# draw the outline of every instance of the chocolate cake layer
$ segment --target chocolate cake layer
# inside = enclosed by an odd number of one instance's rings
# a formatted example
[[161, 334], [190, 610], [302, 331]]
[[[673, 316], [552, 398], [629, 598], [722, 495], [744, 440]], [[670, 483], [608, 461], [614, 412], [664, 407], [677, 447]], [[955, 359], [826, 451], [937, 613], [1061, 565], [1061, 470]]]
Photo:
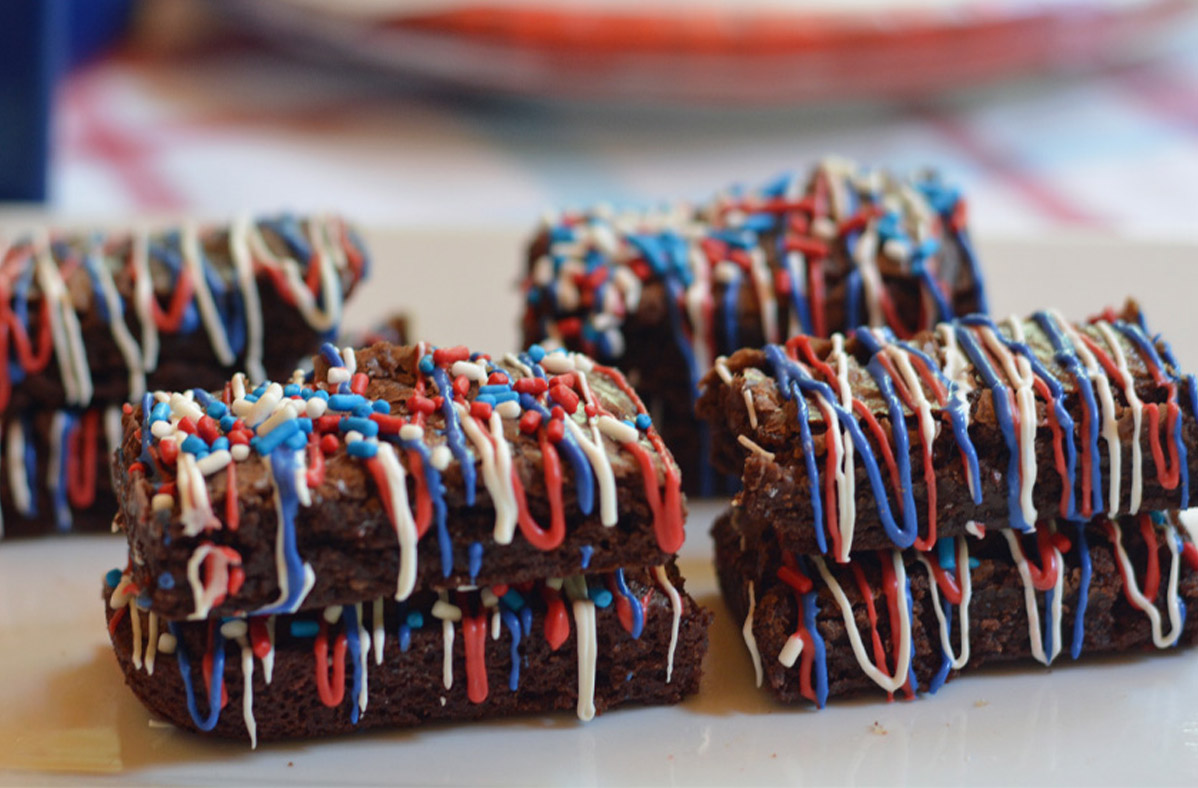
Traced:
[[343, 300], [367, 272], [366, 252], [355, 234], [338, 218], [283, 218], [235, 222], [228, 226], [200, 229], [190, 225], [155, 233], [50, 235], [43, 230], [9, 246], [4, 250], [0, 305], [7, 328], [0, 336], [0, 354], [9, 360], [0, 371], [0, 412], [58, 409], [136, 400], [148, 389], [219, 388], [234, 370], [247, 370], [254, 379], [288, 376], [301, 359], [338, 328]]
[[692, 414], [698, 383], [717, 355], [779, 341], [798, 332], [823, 336], [863, 324], [888, 325], [903, 337], [953, 316], [987, 309], [983, 283], [965, 224], [965, 203], [957, 191], [930, 174], [906, 180], [831, 158], [808, 174], [783, 178], [757, 190], [724, 193], [701, 205], [680, 204], [657, 210], [616, 214], [604, 209], [555, 217], [543, 226], [529, 245], [523, 330], [526, 343], [547, 342], [583, 352], [624, 369], [659, 421], [663, 436], [681, 462], [690, 493], [716, 494], [725, 487], [708, 463], [705, 431]]
[[134, 561], [134, 581], [148, 594], [152, 611], [169, 619], [250, 612], [287, 612], [384, 596], [403, 599], [417, 586], [485, 585], [664, 562], [682, 544], [685, 509], [677, 468], [632, 389], [620, 375], [577, 354], [537, 352], [495, 360], [461, 349], [381, 344], [355, 352], [328, 348], [316, 361], [315, 384], [264, 385], [246, 392], [240, 378], [212, 398], [181, 395], [125, 414], [123, 446], [114, 466], [115, 483]]
[[842, 558], [851, 551], [931, 544], [937, 537], [961, 535], [969, 521], [1024, 530], [1043, 516], [1085, 520], [1093, 516], [1188, 507], [1196, 502], [1190, 480], [1198, 475], [1198, 390], [1191, 375], [1182, 376], [1164, 340], [1148, 337], [1133, 303], [1120, 314], [1076, 327], [1045, 311], [1028, 320], [995, 323], [984, 317], [965, 318], [902, 342], [883, 332], [858, 331], [852, 339], [815, 340], [802, 337], [761, 350], [743, 350], [719, 361], [705, 379], [698, 409], [714, 433], [713, 463], [721, 471], [740, 474], [745, 488], [739, 499], [750, 523], [770, 523], [786, 547], [798, 553], [829, 553]]
[[[131, 688], [153, 714], [180, 727], [225, 737], [258, 740], [316, 737], [376, 727], [573, 710], [584, 720], [623, 704], [675, 704], [698, 689], [711, 614], [687, 596], [673, 565], [667, 568], [630, 570], [624, 574], [577, 576], [562, 581], [444, 594], [421, 590], [403, 604], [381, 601], [276, 617], [168, 624], [137, 606], [136, 593], [117, 569], [109, 577], [107, 616], [117, 658]], [[214, 714], [209, 698], [226, 700]]]
[[[983, 539], [961, 536], [927, 553], [887, 550], [855, 554], [850, 565], [787, 553], [776, 543], [748, 541], [741, 526], [746, 512], [734, 509], [715, 524], [716, 565], [723, 595], [733, 615], [746, 623], [746, 643], [752, 645], [760, 678], [781, 701], [824, 703], [828, 697], [869, 691], [905, 694], [938, 689], [945, 680], [985, 664], [1034, 659], [1054, 665], [1083, 655], [1147, 650], [1193, 643], [1198, 635], [1198, 617], [1185, 615], [1198, 603], [1198, 553], [1187, 531], [1154, 514], [1087, 526], [1044, 522], [1033, 539], [1007, 531], [986, 531]], [[852, 643], [844, 609], [847, 605], [858, 642]], [[905, 651], [909, 654], [909, 672], [895, 661]], [[909, 609], [909, 631], [900, 611]]]

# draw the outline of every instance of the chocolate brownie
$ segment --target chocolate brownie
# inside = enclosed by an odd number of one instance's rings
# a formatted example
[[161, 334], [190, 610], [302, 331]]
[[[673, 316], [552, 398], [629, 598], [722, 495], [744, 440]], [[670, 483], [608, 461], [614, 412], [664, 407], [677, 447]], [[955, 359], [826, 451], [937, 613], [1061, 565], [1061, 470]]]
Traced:
[[904, 180], [880, 171], [868, 171], [848, 161], [829, 159], [807, 176], [787, 176], [754, 191], [729, 191], [698, 207], [682, 204], [656, 210], [615, 215], [603, 208], [549, 219], [529, 245], [523, 324], [524, 341], [559, 344], [621, 367], [646, 399], [667, 443], [680, 460], [690, 493], [715, 494], [726, 486], [708, 463], [707, 428], [692, 417], [699, 381], [717, 355], [779, 341], [798, 332], [823, 336], [864, 324], [889, 326], [903, 338], [940, 320], [987, 309], [984, 286], [966, 226], [966, 204], [957, 191], [930, 174]]
[[662, 563], [682, 544], [685, 509], [677, 468], [636, 395], [619, 373], [578, 354], [539, 350], [495, 359], [460, 348], [379, 344], [357, 351], [327, 347], [315, 363], [315, 381], [247, 387], [239, 375], [222, 392], [161, 395], [125, 412], [123, 444], [113, 463], [114, 480], [134, 562], [134, 581], [149, 597], [151, 610], [169, 619], [299, 610], [388, 596], [403, 600], [418, 586], [444, 588], [512, 582]]
[[234, 369], [244, 369], [255, 379], [288, 376], [296, 362], [337, 331], [343, 300], [368, 271], [366, 252], [354, 232], [340, 219], [283, 217], [199, 230], [192, 225], [153, 234], [51, 236], [43, 231], [6, 248], [0, 305], [9, 328], [0, 338], [0, 348], [11, 363], [0, 369], [0, 410], [51, 409], [136, 400], [147, 390], [220, 387]]
[[939, 538], [961, 535], [970, 521], [1027, 531], [1039, 518], [1057, 516], [1071, 520], [1192, 506], [1195, 502], [1190, 481], [1198, 472], [1198, 391], [1193, 376], [1180, 374], [1166, 342], [1145, 332], [1137, 309], [1130, 302], [1123, 312], [1073, 326], [1051, 312], [1037, 312], [1031, 319], [996, 322], [981, 316], [962, 318], [902, 342], [883, 330], [858, 330], [853, 338], [811, 339], [803, 336], [760, 350], [745, 349], [719, 361], [705, 379], [698, 409], [715, 435], [713, 462], [721, 471], [740, 474], [745, 487], [739, 498], [749, 524], [770, 524], [786, 548], [797, 553], [829, 553], [842, 560], [852, 551], [916, 545], [924, 550]]
[[[711, 614], [688, 596], [672, 563], [667, 566], [499, 587], [438, 592], [420, 590], [403, 603], [383, 599], [286, 615], [182, 623], [165, 621], [139, 607], [136, 589], [118, 569], [110, 573], [105, 593], [110, 634], [127, 683], [152, 712], [180, 727], [250, 741], [321, 736], [380, 726], [396, 726], [574, 709], [583, 720], [622, 704], [675, 704], [698, 689]], [[208, 699], [220, 699], [215, 713]]]
[[796, 556], [773, 540], [752, 541], [747, 532], [767, 533], [769, 527], [743, 528], [747, 512], [734, 508], [715, 524], [716, 560], [722, 593], [734, 616], [745, 622], [744, 634], [759, 677], [781, 701], [826, 703], [827, 697], [878, 689], [910, 696], [921, 690], [935, 691], [948, 679], [984, 664], [1033, 659], [1049, 666], [1063, 650], [1075, 659], [1086, 653], [1133, 652], [1193, 643], [1198, 636], [1198, 617], [1185, 615], [1198, 601], [1198, 554], [1191, 535], [1172, 518], [1148, 513], [1086, 524], [1043, 521], [1032, 537], [1011, 531], [975, 530], [976, 534], [941, 540], [933, 550], [885, 550], [854, 554], [848, 565], [813, 556]]

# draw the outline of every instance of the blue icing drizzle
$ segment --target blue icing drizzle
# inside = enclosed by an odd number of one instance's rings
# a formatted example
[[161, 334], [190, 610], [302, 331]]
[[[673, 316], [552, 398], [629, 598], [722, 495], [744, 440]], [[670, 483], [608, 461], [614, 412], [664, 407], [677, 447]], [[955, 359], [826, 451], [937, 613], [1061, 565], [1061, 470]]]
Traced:
[[[401, 440], [396, 436], [385, 436], [388, 441], [398, 444], [404, 448], [413, 450], [420, 454], [426, 487], [429, 493], [433, 507], [443, 577], [448, 577], [453, 571], [453, 557], [452, 542], [447, 525], [447, 506], [445, 500], [445, 491], [440, 472], [431, 462], [431, 452], [422, 439]], [[478, 572], [472, 565], [472, 576]], [[479, 559], [481, 563], [481, 546]]]
[[[563, 454], [573, 469], [575, 485], [579, 508], [584, 515], [592, 513], [594, 503], [594, 489], [595, 485], [592, 466], [568, 429], [563, 435], [562, 440], [556, 444], [559, 452]], [[550, 411], [540, 404], [534, 396], [524, 392], [520, 397], [521, 407], [525, 410], [537, 411], [545, 422], [550, 419]], [[541, 367], [537, 366], [533, 368], [539, 372]]]
[[[816, 678], [816, 703], [819, 708], [825, 708], [829, 690], [828, 681], [825, 643], [818, 630], [817, 624], [818, 610], [817, 592], [813, 590], [802, 595], [802, 603], [805, 627], [811, 637], [814, 649], [814, 663]], [[801, 556], [800, 561], [805, 574], [809, 570]]]
[[590, 563], [593, 552], [593, 547], [589, 545], [584, 545], [580, 548], [581, 558], [581, 568], [585, 570], [588, 568]]
[[[908, 678], [912, 692], [918, 692], [919, 688], [919, 684], [915, 669], [916, 654], [915, 643], [915, 638], [911, 636], [911, 659], [909, 663], [908, 674]], [[914, 622], [915, 619], [913, 609], [913, 597], [911, 591], [911, 585], [910, 574], [906, 576], [904, 585], [906, 596], [906, 602], [909, 622]]]
[[359, 634], [359, 624], [356, 606], [351, 604], [342, 607], [347, 639], [347, 644], [353, 663], [353, 675], [351, 707], [351, 724], [357, 724], [360, 716], [360, 708], [358, 700], [361, 692], [364, 679], [361, 659], [363, 646]]
[[447, 444], [460, 465], [464, 485], [466, 505], [473, 506], [475, 498], [476, 476], [473, 453], [468, 447], [452, 398], [452, 386], [446, 371], [437, 366], [432, 372], [433, 379], [442, 397], [442, 412], [444, 419]]
[[521, 626], [515, 614], [502, 608], [500, 612], [502, 621], [510, 633], [512, 638], [510, 649], [511, 668], [509, 676], [509, 689], [514, 692], [518, 690], [519, 684], [521, 658], [519, 652], [519, 646], [521, 639]]
[[1074, 542], [1078, 551], [1080, 570], [1079, 588], [1074, 621], [1071, 649], [1071, 657], [1076, 660], [1082, 653], [1085, 629], [1084, 623], [1092, 572], [1092, 564], [1086, 534], [1086, 522], [1076, 522], [1076, 537]]
[[[62, 411], [64, 426], [60, 437], [59, 454], [58, 482], [53, 490], [52, 499], [55, 517], [56, 529], [60, 532], [69, 532], [72, 527], [72, 520], [70, 506], [68, 500], [68, 489], [67, 458], [69, 454], [70, 438], [78, 419], [78, 414], [68, 411]], [[32, 442], [26, 441], [27, 457], [29, 448]], [[32, 480], [35, 476], [27, 476]]]
[[[1082, 438], [1087, 441], [1087, 449], [1091, 458], [1091, 509], [1094, 514], [1104, 511], [1102, 491], [1102, 482], [1098, 441], [1100, 432], [1100, 414], [1092, 385], [1071, 342], [1048, 313], [1041, 311], [1035, 313], [1033, 317], [1039, 327], [1049, 338], [1054, 350], [1054, 358], [1073, 378], [1077, 386], [1083, 406], [1089, 415], [1089, 435]], [[1069, 441], [1070, 449], [1074, 451], [1072, 441]]]
[[532, 634], [533, 620], [533, 611], [530, 606], [524, 605], [519, 612], [522, 629], [525, 636]]
[[994, 408], [1009, 454], [1008, 468], [1007, 472], [1009, 521], [1012, 528], [1026, 532], [1033, 530], [1033, 525], [1026, 522], [1023, 516], [1020, 501], [1019, 449], [1008, 398], [1008, 388], [1000, 381], [988, 359], [971, 332], [961, 323], [956, 323], [953, 328], [958, 341], [991, 391]]
[[635, 639], [639, 639], [643, 631], [644, 619], [644, 612], [640, 602], [631, 592], [626, 583], [623, 567], [615, 571], [615, 580], [617, 591], [628, 601], [632, 620], [631, 636]]
[[[24, 444], [24, 458], [27, 482], [32, 490], [33, 480], [37, 479], [37, 459], [34, 441], [30, 439], [33, 428], [32, 419], [28, 416], [23, 416], [21, 420], [23, 433], [25, 437]], [[29, 510], [27, 516], [34, 517], [38, 515], [37, 495], [32, 493], [29, 497]]]
[[[1044, 601], [1044, 649], [1046, 658], [1051, 662], [1054, 645], [1053, 635], [1054, 633], [1054, 628], [1051, 624], [1051, 608], [1056, 595], [1055, 588], [1050, 588], [1045, 592]], [[1059, 571], [1064, 571], [1062, 567]]]
[[739, 310], [738, 305], [743, 277], [739, 268], [734, 266], [730, 270], [732, 275], [725, 287], [723, 296], [724, 300], [723, 316], [726, 347], [731, 348], [740, 348], [738, 325]]
[[[785, 268], [790, 285], [790, 296], [801, 334], [813, 332], [813, 326], [805, 292], [805, 285], [795, 267], [786, 264]], [[793, 252], [787, 252], [785, 248], [785, 236], [780, 234], [776, 242], [778, 259], [786, 260], [788, 254], [798, 254]], [[810, 266], [809, 260], [806, 264]]]
[[190, 662], [178, 624], [174, 622], [168, 622], [169, 630], [176, 640], [176, 660], [184, 686], [188, 711], [197, 728], [205, 732], [211, 731], [215, 726], [220, 715], [225, 659], [224, 638], [218, 626], [213, 633], [213, 660], [208, 701], [209, 709], [207, 717], [202, 717], [199, 712], [193, 687]]
[[278, 447], [270, 453], [270, 465], [280, 508], [279, 525], [283, 532], [283, 550], [287, 579], [287, 596], [281, 603], [256, 611], [254, 615], [263, 615], [295, 612], [303, 598], [305, 580], [303, 562], [298, 552], [295, 519], [298, 511], [299, 503], [296, 487], [297, 460], [295, 451], [286, 447]]
[[474, 584], [480, 570], [483, 557], [484, 548], [482, 543], [477, 541], [470, 544], [468, 550], [468, 559], [470, 583]]

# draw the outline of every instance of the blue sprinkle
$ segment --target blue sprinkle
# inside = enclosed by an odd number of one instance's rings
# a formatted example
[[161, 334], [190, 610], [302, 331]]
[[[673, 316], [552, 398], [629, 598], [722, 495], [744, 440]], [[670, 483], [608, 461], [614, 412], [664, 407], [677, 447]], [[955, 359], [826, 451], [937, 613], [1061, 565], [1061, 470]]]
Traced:
[[509, 401], [519, 401], [519, 394], [512, 390], [508, 390], [495, 394], [489, 395], [493, 401], [493, 402], [497, 404]]
[[625, 680], [627, 682], [631, 681], [633, 677], [634, 673], [631, 671], [627, 673]]
[[261, 455], [268, 455], [290, 438], [299, 432], [299, 426], [294, 418], [283, 422], [265, 436], [256, 436], [251, 439], [251, 444]]
[[480, 395], [484, 394], [488, 394], [492, 395], [507, 392], [511, 390], [511, 386], [508, 384], [491, 384], [487, 385], [479, 386], [478, 392]]
[[510, 609], [514, 611], [518, 611], [525, 605], [525, 601], [520, 593], [514, 589], [509, 589], [507, 593], [501, 598], [501, 602]]
[[613, 600], [613, 596], [608, 589], [600, 587], [588, 588], [588, 595], [595, 604], [597, 608], [604, 609], [610, 606]]
[[413, 629], [419, 629], [423, 627], [424, 623], [424, 619], [422, 613], [419, 611], [412, 611], [407, 614], [406, 621], [407, 626]]
[[151, 597], [147, 592], [143, 592], [136, 598], [136, 603], [139, 609], [144, 610], [149, 610], [151, 605]]
[[305, 417], [301, 417], [295, 419], [300, 431], [306, 434], [311, 434], [313, 428], [313, 424], [311, 418]]
[[116, 588], [119, 584], [123, 574], [120, 569], [115, 568], [108, 571], [105, 576], [106, 585], [110, 588]]
[[629, 419], [625, 419], [621, 421], [626, 425], [632, 428], [637, 428], [635, 422]]
[[373, 411], [372, 405], [368, 401], [364, 401], [354, 407], [352, 411], [353, 415], [360, 418], [368, 417]]
[[321, 399], [327, 402], [330, 396], [327, 391], [322, 389], [313, 391], [311, 396], [318, 399]]
[[645, 413], [641, 413], [636, 416], [635, 423], [636, 427], [641, 430], [647, 430], [652, 424], [650, 417]]
[[366, 402], [366, 399], [360, 395], [352, 394], [335, 394], [329, 397], [328, 402], [329, 408], [336, 411], [348, 412], [352, 411], [360, 404]]
[[473, 585], [480, 571], [484, 550], [482, 542], [473, 542], [468, 549], [468, 556], [470, 581]]
[[226, 432], [231, 430], [236, 422], [236, 418], [231, 415], [226, 415], [221, 417], [219, 423], [221, 429]]
[[303, 387], [300, 392], [301, 399], [305, 401], [309, 400], [313, 395], [313, 391], [309, 388]]
[[260, 396], [259, 394], [253, 393], [248, 393], [245, 397], [246, 400], [250, 402], [257, 402]]
[[192, 454], [198, 454], [201, 452], [207, 452], [208, 446], [206, 442], [197, 435], [192, 434], [185, 438], [180, 446], [180, 450]]
[[342, 432], [356, 431], [367, 437], [372, 437], [377, 436], [379, 429], [378, 423], [366, 418], [355, 417], [351, 418], [345, 418], [340, 421], [339, 428]]
[[349, 455], [359, 458], [372, 458], [376, 456], [378, 451], [378, 443], [362, 440], [356, 441], [347, 445], [347, 451]]
[[372, 405], [372, 410], [377, 413], [386, 414], [390, 414], [390, 405], [387, 401], [381, 400], [376, 400]]
[[494, 396], [487, 394], [479, 394], [475, 401], [493, 406], [496, 404], [496, 400]]
[[398, 631], [399, 639], [399, 646], [402, 652], [406, 653], [410, 649], [411, 643], [411, 630], [409, 626], [405, 624], [401, 624]]
[[581, 568], [585, 570], [588, 568], [593, 554], [593, 547], [589, 545], [585, 545], [580, 548], [581, 556]]
[[332, 343], [326, 342], [321, 345], [320, 351], [330, 366], [339, 367], [344, 366], [343, 361], [339, 352]]
[[545, 357], [545, 349], [538, 344], [535, 344], [529, 347], [528, 352], [529, 355], [535, 363], [539, 363]]
[[1153, 524], [1159, 526], [1163, 526], [1166, 522], [1164, 514], [1159, 511], [1150, 511], [1150, 517]]
[[297, 431], [285, 440], [285, 445], [296, 451], [304, 449], [307, 445], [307, 436], [301, 431]]
[[291, 397], [301, 395], [301, 387], [297, 384], [289, 384], [283, 387], [283, 395], [286, 397]]
[[229, 441], [227, 437], [219, 436], [213, 442], [211, 448], [212, 451], [227, 450], [229, 449]]
[[264, 394], [268, 387], [266, 383], [263, 383], [253, 390], [252, 394], [255, 398], [259, 398]]
[[319, 631], [319, 626], [317, 622], [312, 620], [293, 620], [290, 624], [290, 633], [292, 637], [298, 638], [315, 637]]
[[954, 540], [951, 538], [939, 538], [937, 542], [938, 559], [940, 564], [943, 569], [950, 572], [954, 572], [956, 568], [954, 545]]
[[158, 421], [169, 421], [171, 412], [169, 404], [163, 402], [159, 402], [152, 407], [150, 419], [151, 423]]
[[420, 359], [419, 366], [420, 371], [426, 375], [431, 374], [435, 368], [434, 360], [431, 354], [427, 354]]
[[219, 420], [227, 414], [228, 410], [226, 405], [222, 402], [213, 400], [208, 406], [206, 412], [208, 416], [214, 419]]
[[978, 558], [971, 557], [969, 560], [969, 564], [971, 569], [975, 569], [980, 566], [980, 562]]
[[164, 572], [157, 578], [157, 584], [159, 588], [166, 590], [170, 590], [174, 588], [176, 584], [174, 577], [168, 572]]

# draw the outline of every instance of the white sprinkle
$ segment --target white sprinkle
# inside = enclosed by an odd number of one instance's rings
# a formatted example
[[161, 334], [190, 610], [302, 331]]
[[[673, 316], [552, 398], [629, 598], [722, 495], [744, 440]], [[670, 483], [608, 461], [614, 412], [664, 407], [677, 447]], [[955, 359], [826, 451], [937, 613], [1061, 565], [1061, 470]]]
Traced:
[[244, 417], [251, 411], [255, 403], [254, 403], [244, 397], [235, 399], [234, 400], [231, 405], [231, 409], [234, 415], [238, 417]]
[[481, 590], [480, 595], [481, 601], [484, 607], [495, 607], [498, 603], [498, 598], [490, 587], [485, 587]]
[[601, 415], [598, 419], [598, 425], [600, 432], [619, 443], [636, 443], [639, 438], [639, 433], [635, 428], [608, 415]]
[[771, 462], [775, 460], [775, 454], [765, 449], [743, 434], [738, 436], [738, 442], [743, 446], [761, 455]]
[[591, 358], [583, 354], [575, 353], [572, 358], [575, 368], [585, 373], [593, 372], [594, 363]]
[[424, 432], [421, 426], [414, 424], [407, 424], [399, 429], [399, 436], [401, 440], [408, 441], [417, 441], [422, 440]]
[[213, 452], [196, 462], [196, 466], [203, 476], [208, 476], [223, 469], [228, 465], [232, 458], [231, 453], [227, 450], [222, 449]]
[[153, 496], [152, 501], [152, 510], [156, 512], [163, 510], [169, 510], [173, 508], [174, 502], [174, 498], [170, 494], [158, 493]]
[[494, 409], [503, 419], [519, 419], [523, 411], [518, 403], [513, 400], [508, 400], [498, 404]]
[[233, 459], [239, 462], [245, 461], [248, 457], [250, 453], [250, 446], [243, 444], [236, 444], [231, 447], [230, 452]]
[[269, 417], [283, 400], [283, 387], [277, 383], [271, 383], [252, 408], [245, 418], [250, 427], [257, 427]]
[[337, 385], [341, 383], [349, 382], [351, 376], [348, 370], [344, 367], [331, 367], [328, 372], [327, 379], [329, 383]]
[[154, 397], [157, 402], [170, 403], [170, 396], [165, 392], [160, 390], [154, 392]]
[[182, 417], [188, 417], [197, 422], [204, 415], [202, 410], [193, 401], [179, 393], [173, 393], [170, 398], [170, 406], [173, 414]]
[[461, 620], [462, 616], [462, 612], [461, 608], [441, 600], [439, 600], [433, 604], [431, 611], [432, 616], [439, 619], [456, 622]]
[[169, 654], [175, 653], [177, 642], [175, 636], [169, 632], [164, 632], [159, 635], [157, 646], [158, 653]]
[[560, 590], [564, 584], [563, 578], [557, 577], [546, 579], [545, 583], [548, 588], [555, 590]]
[[330, 624], [335, 624], [340, 620], [343, 611], [341, 606], [329, 606], [324, 609], [323, 614], [324, 620]]
[[327, 409], [327, 401], [319, 397], [314, 396], [307, 401], [306, 408], [306, 413], [308, 417], [315, 419], [319, 418], [324, 415]]
[[451, 368], [451, 374], [453, 377], [464, 376], [469, 380], [482, 383], [487, 379], [487, 375], [483, 365], [467, 361], [456, 361]]
[[234, 640], [247, 634], [248, 628], [245, 620], [239, 619], [233, 619], [222, 624], [220, 630], [222, 635], [227, 639]]
[[838, 233], [835, 221], [823, 215], [812, 220], [811, 227], [811, 231], [814, 236], [826, 240], [835, 239]]
[[543, 358], [541, 365], [544, 370], [552, 374], [562, 374], [575, 370], [575, 361], [569, 356], [562, 353], [550, 353]]
[[348, 444], [357, 442], [363, 440], [364, 438], [363, 434], [354, 430], [350, 430], [345, 435], [345, 442]]
[[799, 636], [796, 634], [790, 637], [778, 655], [778, 659], [781, 664], [788, 668], [792, 667], [802, 652], [803, 646], [803, 642]]
[[452, 460], [452, 453], [448, 446], [442, 444], [433, 448], [431, 452], [430, 461], [431, 465], [439, 471], [445, 470], [449, 465]]
[[176, 428], [170, 423], [164, 420], [160, 420], [154, 422], [151, 426], [151, 434], [156, 438], [163, 439], [174, 434]]

